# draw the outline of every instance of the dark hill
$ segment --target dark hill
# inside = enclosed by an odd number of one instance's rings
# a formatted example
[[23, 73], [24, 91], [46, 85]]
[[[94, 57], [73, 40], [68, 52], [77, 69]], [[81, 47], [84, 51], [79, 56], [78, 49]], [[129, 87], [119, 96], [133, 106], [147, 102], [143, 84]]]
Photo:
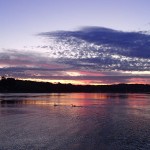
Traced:
[[50, 93], [55, 92], [53, 93], [68, 92], [66, 93], [73, 92], [101, 92], [120, 93], [150, 93], [150, 85], [138, 84], [126, 84], [108, 85], [79, 85], [65, 84], [57, 83], [59, 84], [54, 84], [46, 82], [38, 82], [30, 81], [16, 80], [13, 78], [2, 78], [0, 81], [0, 92], [2, 93], [6, 92], [11, 93]]

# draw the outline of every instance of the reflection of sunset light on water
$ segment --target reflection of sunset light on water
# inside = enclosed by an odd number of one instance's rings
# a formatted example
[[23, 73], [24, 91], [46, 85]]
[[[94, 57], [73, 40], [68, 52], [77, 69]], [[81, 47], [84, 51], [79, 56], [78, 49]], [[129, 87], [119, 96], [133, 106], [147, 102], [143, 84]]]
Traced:
[[42, 105], [51, 105], [55, 104], [49, 101], [39, 100], [26, 100], [28, 101], [23, 101], [22, 104], [29, 104]]
[[54, 106], [55, 103], [58, 106], [71, 106], [72, 104], [76, 106], [76, 107], [81, 106], [98, 105], [104, 104], [106, 99], [108, 98], [108, 96], [107, 94], [89, 93], [74, 93], [70, 94], [66, 93], [56, 94], [52, 93], [54, 94], [45, 95], [33, 98], [30, 99], [30, 97], [26, 99], [27, 98], [22, 98], [22, 100], [14, 101], [14, 103], [19, 104], [36, 105], [41, 105]]
[[136, 94], [137, 95], [132, 94], [128, 94], [128, 105], [133, 108], [136, 107], [134, 108], [138, 107], [147, 106], [149, 105], [148, 101], [145, 101], [143, 100], [147, 98], [147, 95], [143, 94], [144, 95], [138, 94], [140, 95]]
[[14, 98], [11, 100], [8, 96], [8, 99], [5, 99], [4, 103], [2, 104], [6, 105], [13, 104], [19, 105], [21, 104], [32, 105], [50, 106], [54, 107], [55, 106], [62, 107], [64, 106], [71, 107], [72, 105], [76, 107], [88, 107], [90, 106], [99, 107], [107, 105], [123, 105], [123, 104], [132, 108], [144, 107], [148, 107], [148, 101], [144, 101], [143, 99], [147, 99], [148, 97], [148, 95], [144, 94], [137, 94], [117, 93], [73, 93], [54, 93], [48, 94], [42, 94], [36, 95], [32, 94], [22, 95], [18, 96], [18, 99], [16, 96], [16, 100], [13, 100], [15, 97], [15, 95], [11, 97]]

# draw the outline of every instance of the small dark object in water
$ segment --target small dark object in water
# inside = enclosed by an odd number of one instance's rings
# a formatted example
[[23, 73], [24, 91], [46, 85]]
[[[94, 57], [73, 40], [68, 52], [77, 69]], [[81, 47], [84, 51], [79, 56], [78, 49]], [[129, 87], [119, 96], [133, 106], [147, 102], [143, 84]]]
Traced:
[[71, 104], [72, 107], [76, 107], [76, 105]]
[[58, 106], [59, 105], [54, 103], [54, 107]]

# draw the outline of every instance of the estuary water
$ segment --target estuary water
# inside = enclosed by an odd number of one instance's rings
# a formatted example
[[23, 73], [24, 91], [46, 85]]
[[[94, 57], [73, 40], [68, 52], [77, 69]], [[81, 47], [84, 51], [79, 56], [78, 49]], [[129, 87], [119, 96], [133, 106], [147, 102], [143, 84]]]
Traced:
[[49, 93], [35, 94], [23, 93], [17, 94], [8, 93], [6, 94], [0, 94], [0, 150], [150, 150], [150, 94], [128, 94], [96, 93], [58, 93], [47, 94]]

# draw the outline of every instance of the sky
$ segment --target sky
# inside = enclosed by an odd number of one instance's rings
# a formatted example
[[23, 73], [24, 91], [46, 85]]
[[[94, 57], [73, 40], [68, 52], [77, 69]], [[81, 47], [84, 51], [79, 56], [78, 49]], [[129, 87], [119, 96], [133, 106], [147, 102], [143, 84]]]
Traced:
[[149, 8], [150, 4], [150, 0], [0, 0], [0, 76], [12, 77], [14, 78], [39, 81], [68, 83], [77, 84], [106, 84], [129, 83], [137, 83], [150, 84], [150, 13]]

